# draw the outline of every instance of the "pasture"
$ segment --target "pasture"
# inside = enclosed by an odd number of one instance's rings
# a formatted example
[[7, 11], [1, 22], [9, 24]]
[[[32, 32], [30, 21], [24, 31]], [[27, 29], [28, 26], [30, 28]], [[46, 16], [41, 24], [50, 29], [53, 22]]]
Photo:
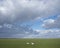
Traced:
[[2, 39], [0, 39], [0, 48], [60, 48], [60, 39], [56, 39], [58, 38], [54, 39], [20, 39], [8, 38], [4, 39], [6, 38]]

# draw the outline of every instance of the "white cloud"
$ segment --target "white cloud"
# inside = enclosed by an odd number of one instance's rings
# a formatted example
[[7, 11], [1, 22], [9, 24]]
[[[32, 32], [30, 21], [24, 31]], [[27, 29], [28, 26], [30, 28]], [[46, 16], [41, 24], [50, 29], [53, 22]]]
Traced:
[[50, 29], [48, 30], [36, 30], [38, 34], [33, 34], [23, 37], [26, 38], [60, 38], [60, 30], [59, 29], [53, 30], [54, 29]]
[[48, 24], [54, 23], [54, 20], [52, 19], [51, 19], [44, 20], [44, 23], [50, 23]]
[[11, 24], [4, 24], [3, 27], [12, 28], [13, 25]]
[[42, 26], [43, 27], [47, 28], [51, 28], [51, 26], [54, 26], [55, 20], [53, 19], [46, 19], [48, 20], [44, 20]]
[[2, 28], [2, 25], [0, 25], [0, 28]]
[[59, 30], [60, 26], [60, 15], [58, 15], [55, 20], [53, 19], [47, 19], [43, 21], [42, 27], [49, 29], [50, 28], [58, 28]]

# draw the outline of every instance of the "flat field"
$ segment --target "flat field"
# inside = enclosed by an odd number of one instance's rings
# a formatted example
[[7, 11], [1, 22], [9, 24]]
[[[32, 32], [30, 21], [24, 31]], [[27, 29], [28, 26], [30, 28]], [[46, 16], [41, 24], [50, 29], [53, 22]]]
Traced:
[[[0, 48], [60, 48], [60, 39], [55, 38], [57, 39], [16, 39], [12, 38], [14, 39], [8, 38], [9, 39], [5, 38], [7, 39], [3, 38], [5, 39], [0, 39]], [[33, 43], [33, 44], [32, 45], [32, 43]]]

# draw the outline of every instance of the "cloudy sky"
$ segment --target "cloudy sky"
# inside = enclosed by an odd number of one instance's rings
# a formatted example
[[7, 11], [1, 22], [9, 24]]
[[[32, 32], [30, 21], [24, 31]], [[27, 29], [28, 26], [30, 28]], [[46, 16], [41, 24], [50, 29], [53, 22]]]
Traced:
[[0, 38], [60, 38], [60, 0], [0, 0]]

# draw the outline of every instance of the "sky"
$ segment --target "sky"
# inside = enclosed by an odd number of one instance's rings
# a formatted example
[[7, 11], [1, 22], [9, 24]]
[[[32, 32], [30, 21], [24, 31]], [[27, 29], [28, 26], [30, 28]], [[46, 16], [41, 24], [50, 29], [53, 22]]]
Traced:
[[60, 0], [0, 0], [0, 38], [60, 38]]

